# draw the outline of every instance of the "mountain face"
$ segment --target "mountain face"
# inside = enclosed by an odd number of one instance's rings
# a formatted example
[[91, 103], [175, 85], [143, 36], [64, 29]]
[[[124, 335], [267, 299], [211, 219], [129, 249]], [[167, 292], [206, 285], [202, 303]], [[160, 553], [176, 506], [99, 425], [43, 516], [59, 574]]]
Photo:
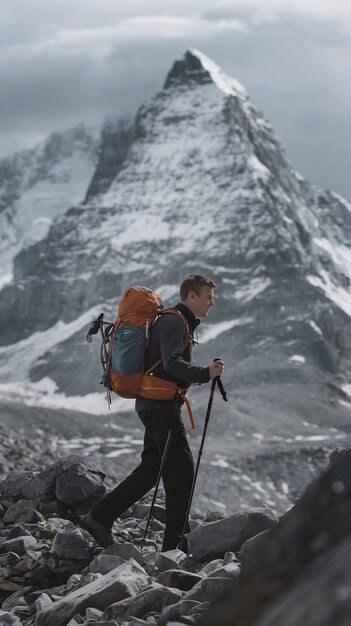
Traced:
[[0, 161], [0, 254], [2, 273], [0, 280], [0, 287], [13, 280], [13, 260], [22, 249], [26, 249], [45, 238], [53, 220], [63, 214], [72, 205], [80, 202], [85, 198], [86, 190], [97, 164], [100, 139], [100, 132], [91, 130], [81, 125], [65, 133], [54, 133], [45, 141], [34, 149], [25, 151]]
[[[222, 415], [238, 417], [240, 423], [261, 417], [268, 430], [285, 425], [287, 431], [295, 419], [318, 420], [326, 426], [349, 420], [350, 409], [348, 377], [351, 367], [351, 251], [351, 206], [335, 193], [314, 187], [292, 168], [270, 124], [251, 102], [242, 86], [201, 53], [193, 49], [169, 71], [163, 90], [140, 108], [132, 125], [121, 123], [104, 129], [97, 161], [92, 144], [86, 141], [81, 161], [90, 163], [91, 173], [77, 200], [68, 184], [64, 188], [71, 200], [59, 209], [46, 199], [50, 221], [36, 241], [22, 234], [14, 243], [13, 279], [6, 278], [0, 294], [0, 379], [5, 382], [17, 379], [37, 384], [49, 378], [57, 390], [75, 397], [97, 391], [98, 367], [97, 347], [83, 344], [86, 327], [95, 314], [104, 309], [113, 320], [120, 295], [130, 284], [146, 284], [160, 292], [168, 306], [177, 301], [178, 285], [187, 273], [205, 273], [217, 282], [216, 306], [200, 329], [200, 347], [195, 358], [203, 365], [219, 355], [226, 360], [226, 385], [234, 400]], [[3, 205], [5, 244], [14, 241], [13, 213], [17, 222], [33, 214], [28, 197], [28, 180], [36, 150], [1, 165]], [[53, 169], [42, 167], [40, 177], [29, 179], [48, 186]], [[194, 403], [203, 406], [206, 392], [194, 393]]]

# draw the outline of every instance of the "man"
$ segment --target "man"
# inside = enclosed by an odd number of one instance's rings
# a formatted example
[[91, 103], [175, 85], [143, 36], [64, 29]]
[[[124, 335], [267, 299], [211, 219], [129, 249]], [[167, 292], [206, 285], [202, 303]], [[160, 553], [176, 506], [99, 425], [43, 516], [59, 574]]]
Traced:
[[[181, 415], [181, 400], [179, 394], [170, 400], [158, 400], [137, 396], [135, 407], [139, 417], [145, 428], [144, 443], [140, 465], [121, 483], [98, 503], [96, 507], [81, 519], [83, 525], [101, 546], [105, 547], [114, 542], [111, 530], [114, 520], [133, 504], [147, 493], [156, 483], [162, 456], [169, 431], [172, 427], [172, 435], [162, 477], [166, 496], [166, 523], [162, 551], [176, 548], [181, 538], [194, 474], [193, 460]], [[216, 286], [212, 280], [200, 275], [188, 275], [180, 286], [181, 302], [174, 307], [182, 316], [171, 314], [160, 315], [152, 327], [146, 356], [145, 371], [155, 363], [162, 359], [161, 363], [153, 370], [153, 375], [176, 384], [182, 389], [193, 383], [201, 384], [223, 374], [224, 364], [220, 359], [207, 367], [200, 367], [191, 364], [193, 334], [201, 319], [207, 317], [209, 310], [214, 304], [214, 290]], [[190, 334], [189, 341], [185, 341], [187, 337], [187, 326]], [[187, 323], [186, 327], [182, 315]]]

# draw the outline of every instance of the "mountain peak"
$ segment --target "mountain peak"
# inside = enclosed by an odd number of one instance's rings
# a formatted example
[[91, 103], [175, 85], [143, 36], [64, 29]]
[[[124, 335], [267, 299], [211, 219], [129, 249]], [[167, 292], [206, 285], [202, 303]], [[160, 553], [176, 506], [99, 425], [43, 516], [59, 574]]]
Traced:
[[192, 48], [187, 50], [182, 60], [176, 60], [167, 77], [164, 87], [166, 89], [181, 84], [187, 84], [191, 83], [204, 84], [213, 83], [222, 91], [227, 95], [232, 95], [242, 97], [246, 97], [246, 92], [243, 86], [237, 81], [226, 74], [219, 66], [203, 53], [195, 48]]

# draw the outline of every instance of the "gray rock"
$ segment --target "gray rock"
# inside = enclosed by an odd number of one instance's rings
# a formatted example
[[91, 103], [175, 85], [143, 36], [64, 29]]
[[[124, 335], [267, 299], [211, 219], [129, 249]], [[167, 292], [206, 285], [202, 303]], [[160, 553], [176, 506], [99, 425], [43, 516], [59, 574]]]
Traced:
[[71, 521], [61, 518], [48, 518], [50, 519], [45, 519], [38, 524], [38, 528], [40, 535], [43, 539], [54, 539], [57, 533], [61, 531], [73, 531], [76, 527]]
[[255, 536], [245, 541], [241, 548], [240, 553], [240, 561], [243, 567], [247, 567], [247, 569], [252, 569], [259, 566], [258, 557], [257, 559], [258, 550], [260, 545], [265, 542], [264, 536], [269, 532], [268, 530], [262, 532]]
[[0, 553], [3, 554], [7, 552], [13, 552], [21, 556], [25, 556], [26, 552], [37, 545], [37, 541], [32, 535], [28, 535], [30, 536], [19, 537], [5, 541], [3, 545], [0, 548]]
[[176, 549], [157, 553], [156, 560], [155, 564], [159, 572], [174, 568], [181, 565], [182, 561], [186, 558], [186, 554], [181, 550]]
[[55, 492], [57, 499], [67, 505], [73, 505], [80, 502], [94, 497], [98, 499], [103, 497], [106, 493], [106, 489], [103, 483], [104, 474], [95, 470], [87, 469], [85, 465], [81, 464], [77, 464], [60, 475], [56, 479], [56, 483]]
[[213, 602], [221, 595], [228, 590], [230, 590], [233, 585], [233, 581], [238, 578], [240, 571], [239, 565], [234, 562], [228, 564], [220, 567], [211, 572], [207, 577], [201, 579], [185, 596], [188, 599], [200, 601], [200, 602], [207, 601]]
[[100, 554], [107, 555], [112, 555], [117, 556], [124, 560], [127, 560], [131, 558], [138, 562], [142, 567], [144, 564], [144, 559], [142, 554], [138, 548], [134, 544], [126, 542], [127, 543], [114, 544], [104, 549]]
[[157, 626], [165, 626], [169, 624], [171, 620], [175, 620], [182, 617], [186, 615], [195, 607], [201, 606], [201, 602], [193, 600], [183, 599], [176, 603], [168, 606], [163, 609], [157, 622]]
[[5, 480], [0, 483], [0, 496], [2, 500], [7, 498], [11, 499], [17, 497], [22, 493], [22, 489], [25, 483], [33, 477], [33, 471], [13, 471], [8, 474]]
[[117, 556], [112, 555], [100, 554], [89, 564], [88, 569], [89, 572], [105, 574], [114, 569], [120, 565], [125, 562], [125, 560]]
[[[105, 476], [94, 462], [88, 459], [72, 455], [67, 459], [59, 461], [39, 472], [24, 484], [22, 491], [23, 496], [29, 499], [36, 500], [37, 498], [48, 501], [54, 500], [56, 496], [56, 480], [61, 476], [66, 474], [66, 478], [58, 480], [61, 488], [63, 484], [63, 480], [67, 481], [67, 473], [70, 479], [79, 482], [78, 476], [82, 477], [85, 473], [89, 475], [95, 475], [102, 480]], [[78, 488], [79, 500], [85, 499]], [[67, 482], [67, 486], [70, 484]], [[67, 495], [70, 500], [71, 498]]]
[[6, 553], [0, 556], [0, 567], [10, 567], [14, 566], [19, 559], [19, 555], [13, 552], [6, 552]]
[[99, 620], [103, 613], [101, 610], [95, 608], [89, 607], [86, 610], [86, 617], [87, 621], [97, 621]]
[[10, 611], [12, 608], [16, 606], [17, 602], [22, 602], [22, 598], [32, 590], [32, 586], [22, 586], [19, 590], [15, 592], [2, 601], [2, 609], [6, 611]]
[[22, 522], [26, 522], [30, 523], [38, 520], [35, 510], [36, 503], [31, 500], [21, 499], [11, 506], [6, 512], [4, 518], [4, 523]]
[[229, 551], [227, 552], [226, 552], [223, 558], [223, 565], [226, 565], [233, 562], [238, 562], [234, 553]]
[[351, 540], [348, 538], [335, 548], [315, 561], [305, 572], [302, 578], [277, 602], [267, 611], [262, 619], [258, 621], [257, 626], [350, 626], [351, 598], [350, 592], [351, 586]]
[[143, 617], [150, 611], [161, 612], [164, 607], [170, 604], [173, 604], [182, 598], [182, 591], [169, 588], [154, 584], [153, 587], [143, 591], [132, 597], [127, 598], [111, 605], [104, 611], [103, 618], [108, 619], [114, 619], [119, 622], [127, 621], [131, 616], [139, 617]]
[[183, 570], [179, 569], [171, 569], [160, 573], [156, 578], [156, 582], [161, 584], [167, 587], [175, 587], [183, 591], [188, 591], [197, 583], [202, 580], [203, 576]]
[[21, 525], [14, 525], [10, 530], [10, 531], [7, 536], [7, 539], [11, 539], [19, 537], [27, 536], [31, 536], [31, 533]]
[[217, 599], [225, 593], [232, 590], [233, 586], [233, 580], [229, 578], [217, 577], [208, 577], [202, 581], [201, 586], [202, 597], [202, 601], [208, 601], [211, 603], [215, 602]]
[[41, 611], [43, 609], [48, 606], [52, 605], [52, 600], [50, 596], [46, 593], [42, 593], [35, 601], [35, 607], [37, 612]]
[[240, 565], [236, 562], [232, 561], [214, 570], [207, 578], [207, 580], [211, 578], [217, 578], [219, 577], [229, 579], [235, 579], [239, 576], [240, 572]]
[[204, 522], [208, 523], [220, 520], [225, 518], [223, 511], [212, 510], [207, 512], [204, 519]]
[[205, 564], [197, 573], [200, 575], [202, 574], [202, 575], [206, 576], [217, 569], [223, 565], [223, 559], [215, 559]]
[[138, 503], [132, 511], [131, 517], [141, 520], [145, 518], [145, 516], [148, 516], [150, 511], [150, 505], [142, 503]]
[[244, 542], [248, 539], [267, 529], [271, 528], [277, 524], [277, 519], [274, 513], [267, 507], [259, 507], [255, 509], [248, 509], [242, 512], [218, 521], [210, 523], [191, 532], [186, 536], [188, 543], [188, 550], [193, 556], [199, 560], [204, 560], [222, 555], [228, 551], [237, 552]]
[[21, 623], [18, 617], [6, 611], [0, 609], [0, 622], [1, 626], [21, 626]]
[[[200, 622], [201, 626], [230, 626], [234, 623], [245, 623], [245, 626], [256, 626], [278, 601], [283, 601], [296, 581], [302, 582], [308, 567], [313, 568], [313, 560], [325, 556], [325, 560], [318, 562], [325, 564], [326, 573], [328, 569], [329, 551], [335, 549], [340, 545], [340, 555], [331, 561], [332, 570], [328, 580], [328, 588], [320, 578], [322, 592], [312, 600], [316, 607], [320, 601], [322, 609], [328, 603], [335, 608], [326, 609], [326, 615], [340, 612], [342, 619], [328, 622], [324, 616], [324, 624], [343, 626], [349, 618], [350, 606], [347, 606], [348, 617], [344, 621], [338, 597], [340, 588], [339, 581], [339, 566], [334, 563], [341, 558], [345, 572], [340, 575], [344, 582], [343, 589], [347, 589], [349, 547], [340, 543], [349, 541], [351, 533], [351, 449], [342, 452], [330, 466], [315, 480], [309, 485], [301, 497], [291, 509], [279, 519], [278, 524], [257, 539], [255, 559], [250, 559], [243, 565], [238, 581], [229, 597], [219, 610], [209, 611]], [[306, 613], [302, 605], [296, 604], [295, 613], [291, 613], [291, 624], [306, 624], [303, 618], [299, 621], [299, 614], [305, 614], [307, 619], [307, 596]], [[320, 624], [320, 614], [316, 617], [312, 609], [309, 615], [310, 623]], [[349, 595], [348, 591], [343, 601], [347, 605]], [[321, 601], [324, 594], [325, 604]]]
[[85, 611], [88, 606], [102, 610], [106, 609], [111, 603], [136, 594], [148, 584], [148, 576], [138, 563], [131, 558], [129, 561], [82, 587], [73, 591], [63, 598], [54, 602], [51, 606], [38, 613], [36, 619], [36, 626], [64, 626], [76, 613]]
[[75, 529], [59, 531], [56, 535], [52, 547], [52, 552], [57, 555], [61, 559], [67, 559], [84, 560], [90, 557], [88, 542], [84, 538], [79, 528], [73, 528]]

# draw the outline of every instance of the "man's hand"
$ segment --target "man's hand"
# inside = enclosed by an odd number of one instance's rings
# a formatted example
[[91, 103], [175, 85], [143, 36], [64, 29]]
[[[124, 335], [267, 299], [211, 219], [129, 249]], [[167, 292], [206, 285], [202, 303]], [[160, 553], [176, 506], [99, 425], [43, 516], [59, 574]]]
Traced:
[[210, 380], [211, 380], [218, 376], [222, 376], [224, 369], [224, 362], [221, 360], [216, 360], [209, 366]]

